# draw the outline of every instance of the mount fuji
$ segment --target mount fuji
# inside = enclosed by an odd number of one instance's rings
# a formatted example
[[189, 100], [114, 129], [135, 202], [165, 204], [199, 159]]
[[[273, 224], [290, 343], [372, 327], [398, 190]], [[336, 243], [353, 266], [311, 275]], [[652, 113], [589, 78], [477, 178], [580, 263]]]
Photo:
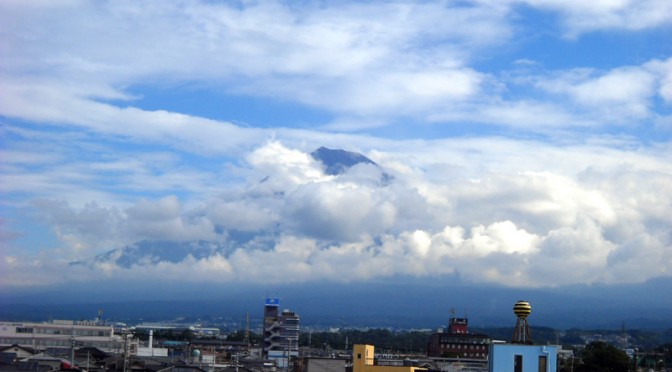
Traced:
[[[274, 231], [255, 233], [240, 231], [233, 229], [227, 229], [222, 235], [222, 241], [205, 241], [201, 240], [191, 241], [143, 240], [118, 248], [107, 251], [90, 259], [73, 261], [69, 264], [73, 266], [82, 265], [92, 267], [98, 264], [113, 264], [122, 268], [129, 268], [133, 266], [140, 266], [155, 265], [161, 262], [178, 263], [189, 257], [198, 260], [210, 257], [217, 254], [226, 258], [238, 248], [267, 250], [272, 248], [278, 232]], [[379, 185], [384, 186], [392, 182], [393, 177], [383, 171], [379, 165], [360, 153], [347, 151], [340, 149], [332, 149], [321, 147], [310, 154], [312, 158], [320, 162], [323, 167], [325, 174], [338, 177], [345, 174], [354, 167], [360, 165], [370, 165], [376, 168], [381, 173]], [[264, 182], [269, 178], [267, 177], [260, 182]]]

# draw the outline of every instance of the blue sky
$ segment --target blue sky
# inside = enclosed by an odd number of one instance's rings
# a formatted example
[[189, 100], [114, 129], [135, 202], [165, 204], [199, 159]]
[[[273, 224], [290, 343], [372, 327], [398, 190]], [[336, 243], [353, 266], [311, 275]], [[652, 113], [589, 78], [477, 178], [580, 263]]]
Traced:
[[[0, 241], [2, 252], [0, 283], [6, 288], [38, 287], [45, 284], [148, 277], [157, 273], [185, 274], [195, 282], [242, 283], [379, 280], [394, 276], [441, 277], [459, 272], [466, 281], [526, 287], [598, 283], [635, 283], [672, 275], [672, 138], [672, 3], [665, 0], [557, 1], [553, 0], [336, 2], [76, 1], [5, 1], [0, 4]], [[140, 242], [205, 242], [213, 246], [210, 257], [185, 256], [182, 262], [166, 262], [150, 256], [129, 268], [93, 257]], [[394, 177], [394, 183], [381, 187], [377, 167], [358, 166], [341, 176], [329, 176], [309, 154], [321, 146], [361, 152]], [[73, 260], [89, 263], [72, 268]]]

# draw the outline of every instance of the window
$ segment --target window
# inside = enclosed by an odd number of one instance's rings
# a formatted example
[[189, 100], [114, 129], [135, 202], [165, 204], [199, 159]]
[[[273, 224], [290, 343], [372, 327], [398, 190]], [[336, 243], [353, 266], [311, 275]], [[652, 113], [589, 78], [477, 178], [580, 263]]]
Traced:
[[16, 327], [16, 333], [33, 333], [33, 328], [25, 327]]
[[361, 353], [358, 353], [357, 355], [357, 359], [361, 359]]
[[514, 358], [514, 372], [522, 372], [523, 370], [523, 356], [521, 355], [515, 355]]
[[539, 356], [539, 367], [538, 371], [541, 372], [547, 372], [547, 356]]

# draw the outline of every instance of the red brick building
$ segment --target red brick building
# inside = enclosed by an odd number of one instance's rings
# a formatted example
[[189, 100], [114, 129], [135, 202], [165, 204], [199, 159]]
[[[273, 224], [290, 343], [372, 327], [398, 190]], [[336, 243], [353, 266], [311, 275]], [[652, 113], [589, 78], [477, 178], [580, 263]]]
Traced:
[[448, 332], [439, 332], [432, 334], [427, 349], [427, 356], [429, 357], [464, 360], [468, 359], [487, 360], [491, 339], [486, 335], [482, 334], [470, 333], [468, 329], [468, 319], [464, 318], [456, 318], [454, 317], [450, 319]]

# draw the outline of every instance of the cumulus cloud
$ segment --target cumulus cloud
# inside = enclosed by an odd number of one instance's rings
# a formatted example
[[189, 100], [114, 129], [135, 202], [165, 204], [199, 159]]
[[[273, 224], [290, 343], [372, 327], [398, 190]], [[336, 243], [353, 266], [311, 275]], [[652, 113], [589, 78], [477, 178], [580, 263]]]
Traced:
[[243, 197], [239, 200], [214, 200], [205, 207], [205, 213], [207, 217], [213, 224], [227, 230], [252, 231], [262, 231], [272, 229], [279, 220], [279, 214], [276, 208], [280, 202], [274, 199], [263, 199], [263, 202], [250, 200]]
[[322, 179], [327, 179], [321, 170], [321, 165], [308, 154], [300, 151], [287, 148], [277, 141], [271, 141], [265, 146], [260, 147], [254, 151], [247, 157], [247, 161], [256, 169], [266, 176], [260, 180], [264, 184], [262, 187], [276, 190], [282, 192], [300, 185], [312, 182], [318, 182]]
[[291, 230], [326, 239], [350, 241], [367, 234], [377, 235], [394, 225], [396, 214], [396, 208], [388, 200], [378, 200], [377, 192], [369, 187], [353, 184], [312, 184], [300, 187], [289, 195], [286, 205], [286, 219], [283, 223]]
[[76, 251], [83, 251], [87, 254], [117, 246], [120, 242], [118, 238], [123, 233], [122, 229], [126, 219], [118, 208], [100, 206], [95, 202], [91, 202], [78, 209], [73, 209], [67, 202], [60, 200], [41, 199], [34, 202], [34, 206], [40, 211], [39, 215], [41, 219], [46, 219], [47, 223], [52, 229], [57, 237], [63, 241], [72, 249]]
[[81, 258], [97, 254], [106, 250], [117, 248], [142, 240], [163, 240], [178, 241], [201, 240], [216, 240], [215, 229], [211, 220], [201, 215], [189, 215], [175, 196], [169, 196], [156, 200], [140, 200], [136, 204], [124, 209], [100, 206], [95, 202], [88, 203], [79, 209], [62, 200], [42, 199], [35, 201], [33, 205], [39, 213], [38, 217], [48, 224], [56, 236], [67, 244], [69, 248], [75, 251], [75, 257]]
[[[666, 217], [672, 202], [665, 192], [671, 185], [670, 169], [664, 172], [647, 170], [647, 163], [615, 166], [604, 164], [586, 166], [601, 159], [585, 159], [586, 153], [578, 154], [583, 171], [571, 178], [559, 168], [555, 171], [500, 174], [492, 168], [477, 181], [449, 169], [452, 181], [446, 186], [440, 178], [425, 176], [422, 171], [396, 172], [390, 185], [377, 185], [365, 177], [327, 176], [309, 155], [273, 140], [248, 155], [246, 191], [240, 192], [239, 185], [211, 196], [211, 201], [185, 206], [174, 196], [142, 201], [122, 210], [90, 204], [78, 210], [62, 202], [44, 201], [37, 204], [64, 242], [78, 242], [74, 249], [90, 243], [89, 250], [78, 254], [83, 259], [103, 250], [99, 241], [148, 240], [230, 242], [204, 256], [186, 252], [180, 259], [163, 260], [153, 256], [121, 266], [114, 259], [94, 260], [60, 280], [78, 280], [100, 270], [110, 276], [139, 277], [154, 272], [184, 274], [194, 281], [299, 282], [309, 280], [351, 281], [398, 275], [429, 276], [459, 274], [468, 281], [520, 286], [568, 284], [590, 282], [637, 282], [670, 272], [670, 227]], [[12, 258], [4, 263], [9, 273], [17, 274], [28, 265], [41, 265]], [[282, 177], [270, 193], [253, 190], [276, 177]], [[634, 179], [647, 180], [649, 188], [633, 188]], [[377, 161], [396, 162], [378, 150]], [[249, 232], [247, 240], [236, 237], [236, 231]], [[636, 159], [642, 155], [625, 151], [621, 154]], [[638, 262], [651, 262], [650, 266], [637, 266]], [[566, 276], [568, 266], [573, 272]]]
[[147, 201], [143, 200], [125, 211], [128, 218], [128, 224], [127, 231], [138, 240], [142, 239], [159, 240], [175, 240], [179, 241], [204, 239], [205, 240], [212, 240], [216, 238], [212, 222], [208, 219], [201, 216], [192, 216], [186, 215], [182, 212], [182, 208], [177, 198], [173, 196], [169, 196], [155, 201]]

